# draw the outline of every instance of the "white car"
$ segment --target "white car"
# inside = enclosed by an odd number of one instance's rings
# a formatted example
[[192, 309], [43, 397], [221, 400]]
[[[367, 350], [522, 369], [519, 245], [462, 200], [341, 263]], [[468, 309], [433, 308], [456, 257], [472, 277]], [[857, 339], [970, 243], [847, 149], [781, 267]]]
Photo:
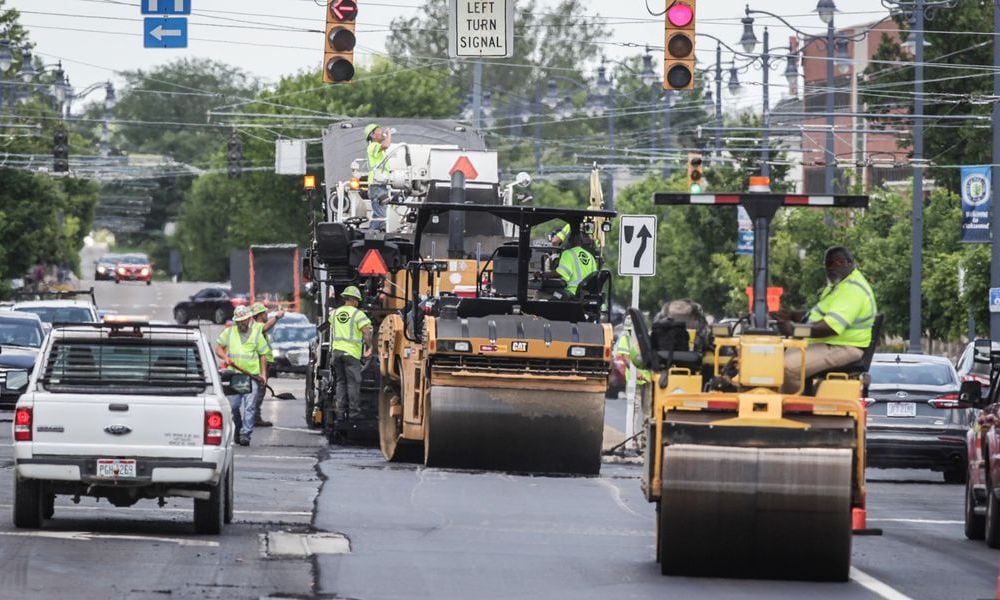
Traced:
[[18, 302], [11, 307], [12, 310], [34, 313], [44, 322], [48, 324], [57, 323], [87, 323], [99, 321], [98, 311], [94, 304], [88, 300], [66, 299], [51, 299], [49, 300], [38, 300]]
[[46, 339], [31, 377], [6, 377], [23, 383], [25, 388], [15, 407], [13, 430], [15, 469], [13, 520], [15, 527], [36, 528], [53, 515], [55, 495], [104, 497], [114, 506], [130, 506], [141, 500], [178, 496], [194, 498], [194, 523], [197, 533], [217, 534], [233, 515], [233, 424], [227, 394], [250, 389], [247, 375], [220, 376], [208, 341], [196, 327], [119, 322], [102, 324], [57, 325]]

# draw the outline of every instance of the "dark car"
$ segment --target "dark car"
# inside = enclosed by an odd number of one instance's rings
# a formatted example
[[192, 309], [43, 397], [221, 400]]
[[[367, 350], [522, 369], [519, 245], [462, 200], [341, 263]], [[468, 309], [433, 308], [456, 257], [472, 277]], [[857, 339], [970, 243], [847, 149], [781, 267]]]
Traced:
[[105, 254], [95, 261], [95, 267], [94, 280], [115, 280], [115, 270], [121, 258], [119, 254]]
[[40, 348], [45, 337], [45, 331], [41, 320], [37, 315], [13, 311], [0, 312], [0, 405], [7, 407], [14, 407], [21, 393], [13, 393], [8, 390], [6, 373], [11, 370], [32, 370]]
[[310, 351], [310, 345], [317, 339], [316, 327], [306, 321], [304, 323], [298, 322], [285, 323], [285, 319], [281, 319], [268, 334], [274, 356], [274, 363], [271, 372], [275, 374], [282, 372], [297, 373], [305, 374], [309, 365]]
[[232, 294], [231, 289], [213, 287], [202, 289], [187, 300], [177, 303], [173, 310], [175, 321], [180, 324], [185, 324], [192, 320], [210, 320], [217, 324], [222, 324], [231, 319], [236, 305], [247, 304], [246, 298]]
[[946, 358], [915, 354], [875, 354], [869, 371], [871, 379], [868, 396], [867, 445], [868, 466], [879, 468], [920, 468], [943, 472], [945, 482], [960, 483], [965, 481], [967, 465], [965, 436], [973, 416], [971, 409], [959, 402], [959, 378], [952, 364]]
[[139, 281], [151, 285], [153, 273], [153, 266], [148, 257], [143, 254], [128, 254], [120, 257], [115, 269], [115, 280], [116, 284], [125, 281]]

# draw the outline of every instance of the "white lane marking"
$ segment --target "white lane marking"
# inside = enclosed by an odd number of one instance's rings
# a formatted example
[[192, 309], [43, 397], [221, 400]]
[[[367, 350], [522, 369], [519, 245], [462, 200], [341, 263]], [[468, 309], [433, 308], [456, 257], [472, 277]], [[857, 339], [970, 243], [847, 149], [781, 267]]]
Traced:
[[907, 523], [930, 524], [945, 524], [949, 525], [958, 524], [964, 524], [964, 521], [958, 520], [920, 519], [922, 518], [868, 518], [867, 521], [872, 522], [896, 522]]
[[257, 460], [261, 459], [282, 460], [296, 460], [317, 461], [317, 457], [286, 455], [236, 455], [236, 458], [242, 460]]
[[[192, 509], [164, 507], [149, 508], [137, 507], [119, 508], [108, 506], [68, 506], [57, 504], [56, 510], [90, 511], [107, 510], [117, 512], [144, 512], [151, 513], [158, 512], [181, 513], [190, 513]], [[301, 517], [311, 517], [313, 512], [307, 511], [266, 511], [234, 510], [234, 514], [245, 515], [271, 515]], [[12, 504], [0, 504], [0, 508], [12, 508]]]
[[623, 500], [620, 489], [612, 483], [603, 479], [596, 479], [596, 482], [602, 486], [608, 489], [615, 503], [623, 510], [637, 517], [645, 519], [647, 517], [636, 512]]
[[[321, 435], [322, 431], [305, 428], [291, 427], [274, 426], [271, 428], [275, 430], [288, 431], [310, 433], [316, 435]], [[268, 402], [272, 402], [270, 399]]]
[[850, 578], [866, 589], [887, 600], [913, 600], [913, 599], [898, 591], [887, 584], [854, 567], [850, 568]]
[[34, 531], [30, 532], [16, 531], [0, 531], [0, 536], [19, 537], [37, 537], [55, 539], [79, 541], [114, 540], [173, 543], [182, 546], [218, 547], [220, 542], [214, 541], [152, 536], [113, 534], [107, 534], [77, 531]]

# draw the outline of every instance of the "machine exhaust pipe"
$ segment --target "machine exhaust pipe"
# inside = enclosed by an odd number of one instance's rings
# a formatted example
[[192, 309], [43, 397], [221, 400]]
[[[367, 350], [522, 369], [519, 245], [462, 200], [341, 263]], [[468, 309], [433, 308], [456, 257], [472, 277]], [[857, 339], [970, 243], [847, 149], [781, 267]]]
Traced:
[[[460, 259], [465, 258], [465, 247], [464, 243], [465, 229], [465, 215], [463, 211], [454, 210], [449, 212], [449, 234], [448, 259]], [[465, 175], [460, 169], [451, 174], [451, 186], [449, 196], [449, 204], [465, 204]]]

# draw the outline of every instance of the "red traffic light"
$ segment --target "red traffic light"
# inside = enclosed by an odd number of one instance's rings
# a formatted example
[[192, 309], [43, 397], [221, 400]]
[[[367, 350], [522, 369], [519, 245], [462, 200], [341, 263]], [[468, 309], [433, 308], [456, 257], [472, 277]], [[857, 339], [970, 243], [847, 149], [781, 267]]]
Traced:
[[670, 24], [675, 27], [687, 27], [694, 20], [694, 11], [691, 6], [683, 2], [675, 1], [667, 10], [667, 18]]
[[330, 12], [337, 20], [344, 21], [353, 21], [356, 19], [358, 8], [357, 4], [355, 0], [334, 0], [330, 5]]

